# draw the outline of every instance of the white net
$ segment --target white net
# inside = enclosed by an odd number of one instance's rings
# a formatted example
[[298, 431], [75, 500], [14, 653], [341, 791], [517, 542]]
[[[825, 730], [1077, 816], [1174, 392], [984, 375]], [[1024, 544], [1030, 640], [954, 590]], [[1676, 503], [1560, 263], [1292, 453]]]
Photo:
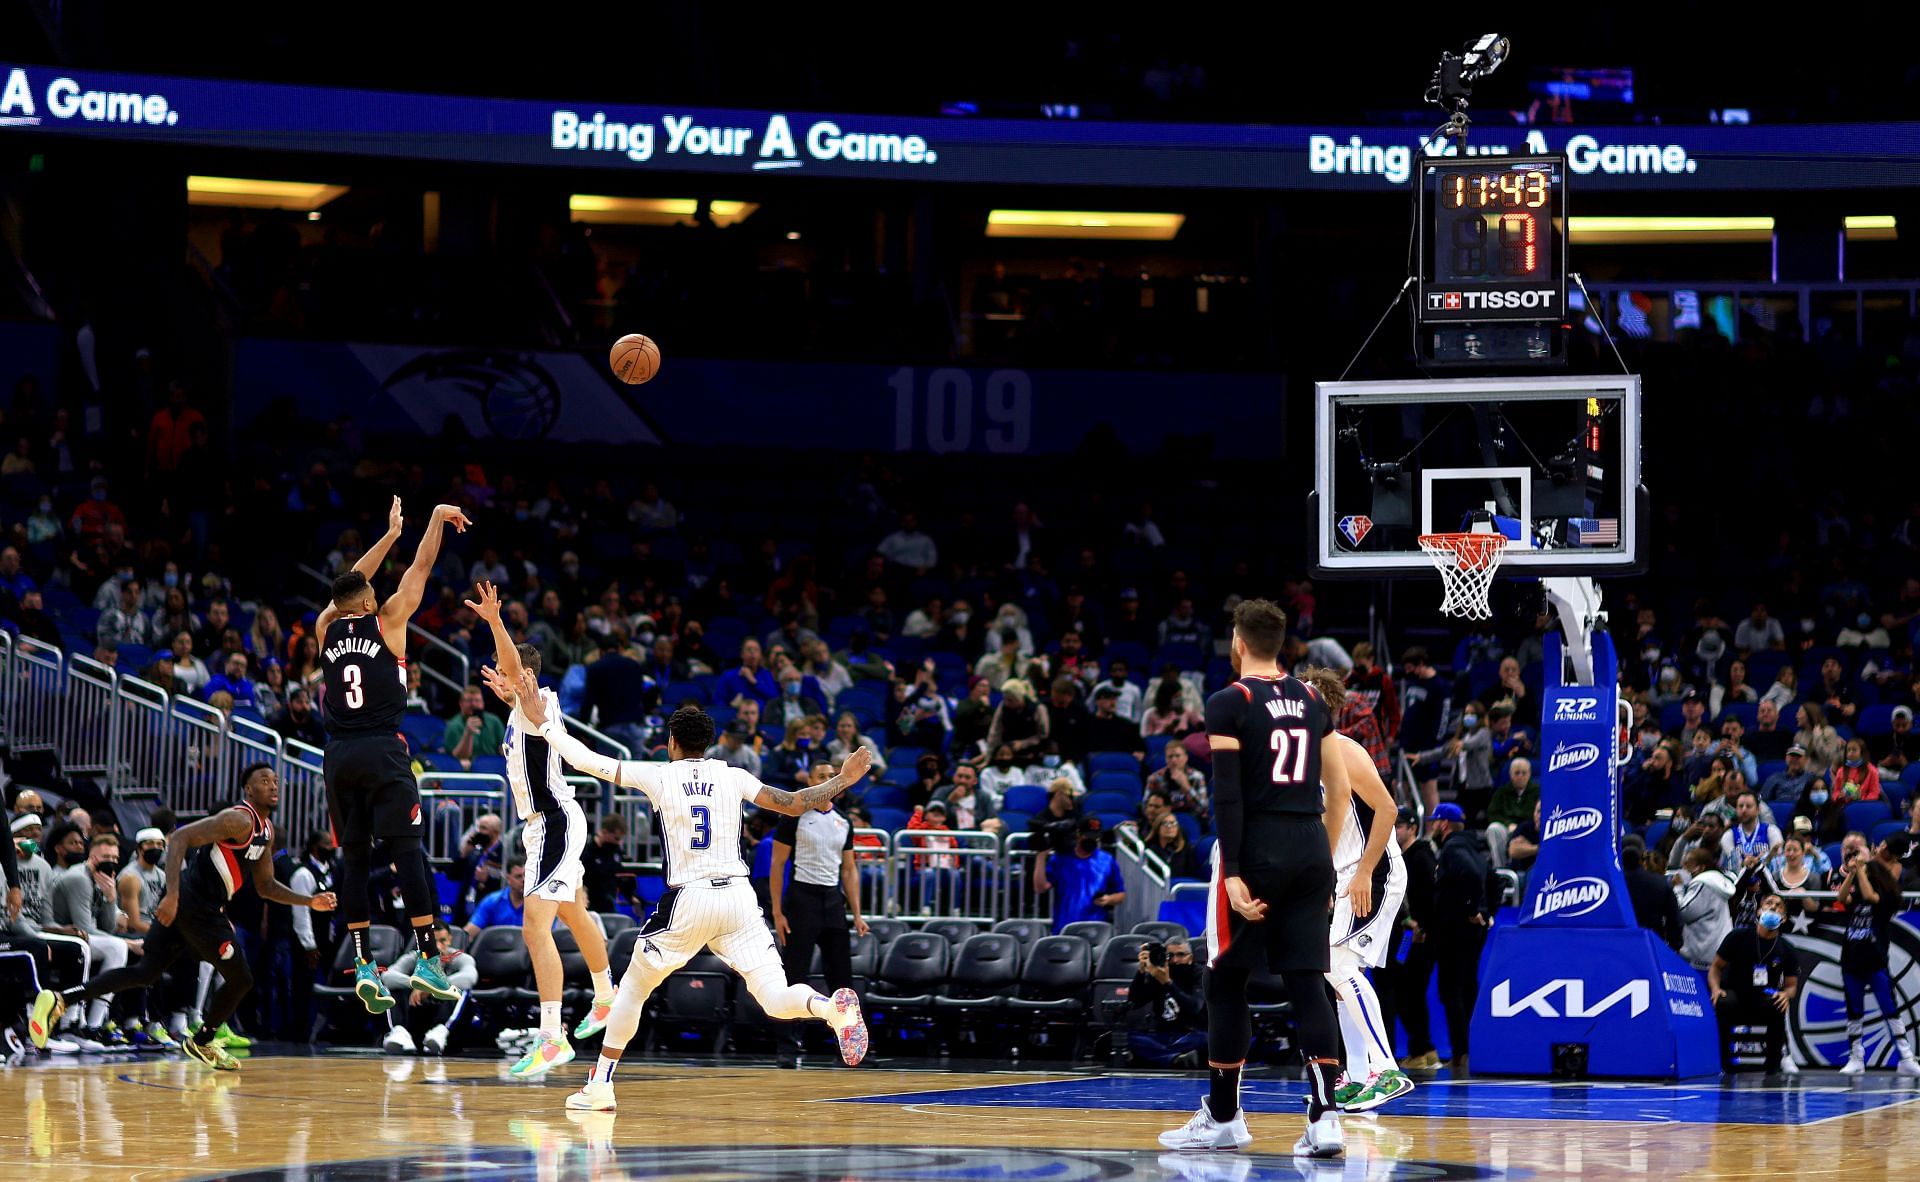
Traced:
[[1432, 559], [1442, 578], [1444, 593], [1441, 612], [1452, 617], [1483, 620], [1491, 617], [1489, 593], [1493, 578], [1501, 562], [1509, 538], [1499, 533], [1450, 533], [1422, 535], [1419, 539], [1420, 546]]

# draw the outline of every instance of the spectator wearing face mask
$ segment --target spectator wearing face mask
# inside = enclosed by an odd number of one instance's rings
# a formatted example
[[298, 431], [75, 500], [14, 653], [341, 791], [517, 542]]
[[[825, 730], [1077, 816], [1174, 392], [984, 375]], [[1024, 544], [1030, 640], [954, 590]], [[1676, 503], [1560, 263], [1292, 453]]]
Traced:
[[1156, 957], [1153, 944], [1140, 947], [1136, 972], [1128, 993], [1128, 1048], [1134, 1062], [1152, 1066], [1197, 1067], [1204, 1056], [1207, 1038], [1201, 969], [1195, 960], [1189, 940], [1178, 937], [1168, 940]]
[[1057, 850], [1046, 859], [1035, 859], [1033, 885], [1037, 893], [1055, 892], [1053, 902], [1053, 933], [1058, 934], [1070, 923], [1089, 920], [1111, 920], [1112, 910], [1126, 899], [1125, 887], [1118, 864], [1112, 854], [1100, 848], [1101, 826], [1098, 817], [1084, 816], [1079, 820], [1073, 844], [1065, 850]]
[[1460, 722], [1452, 737], [1439, 747], [1414, 754], [1411, 759], [1417, 768], [1424, 764], [1444, 762], [1451, 765], [1453, 787], [1468, 824], [1482, 824], [1486, 806], [1492, 794], [1492, 780], [1490, 758], [1492, 741], [1490, 732], [1482, 725], [1486, 710], [1477, 700], [1464, 706]]
[[1796, 996], [1802, 974], [1795, 948], [1780, 933], [1786, 918], [1783, 900], [1770, 893], [1761, 900], [1752, 925], [1736, 928], [1722, 941], [1708, 970], [1710, 995], [1720, 1027], [1722, 1070], [1732, 1073], [1735, 1026], [1760, 1025], [1765, 1028], [1765, 1070], [1770, 1074], [1799, 1070], [1785, 1057], [1786, 1017]]

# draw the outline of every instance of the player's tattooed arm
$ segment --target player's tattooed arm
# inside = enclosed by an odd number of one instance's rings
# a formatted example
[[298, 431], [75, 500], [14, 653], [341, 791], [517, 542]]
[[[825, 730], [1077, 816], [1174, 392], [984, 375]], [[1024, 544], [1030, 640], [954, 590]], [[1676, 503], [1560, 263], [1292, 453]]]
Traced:
[[158, 923], [171, 925], [177, 910], [180, 893], [180, 877], [186, 855], [192, 848], [220, 841], [241, 841], [252, 833], [252, 820], [243, 809], [234, 807], [192, 822], [176, 830], [168, 837], [164, 861], [166, 880], [165, 892], [155, 910]]
[[836, 775], [820, 784], [797, 792], [784, 790], [763, 784], [754, 801], [758, 806], [787, 815], [798, 816], [833, 798], [865, 776], [871, 765], [872, 757], [871, 751], [861, 746], [849, 755]]
[[266, 901], [293, 906], [307, 906], [316, 911], [328, 912], [334, 909], [336, 898], [332, 892], [323, 892], [311, 896], [294, 891], [276, 879], [272, 862], [264, 857], [253, 862], [253, 884], [257, 893]]

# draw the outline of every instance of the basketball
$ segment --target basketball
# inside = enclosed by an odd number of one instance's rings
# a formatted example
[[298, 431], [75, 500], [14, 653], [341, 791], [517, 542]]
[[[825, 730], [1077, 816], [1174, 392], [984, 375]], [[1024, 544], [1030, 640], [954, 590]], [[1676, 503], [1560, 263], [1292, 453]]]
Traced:
[[617, 339], [610, 352], [610, 362], [613, 372], [622, 382], [632, 385], [642, 384], [652, 379], [658, 372], [660, 365], [660, 352], [658, 346], [647, 336], [640, 334], [629, 334]]

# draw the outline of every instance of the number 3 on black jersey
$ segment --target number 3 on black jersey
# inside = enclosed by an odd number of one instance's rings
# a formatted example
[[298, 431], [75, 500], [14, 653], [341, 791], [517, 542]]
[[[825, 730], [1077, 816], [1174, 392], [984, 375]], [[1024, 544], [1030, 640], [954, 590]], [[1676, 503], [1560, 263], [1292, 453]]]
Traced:
[[345, 703], [349, 709], [359, 709], [364, 705], [365, 695], [362, 685], [362, 671], [359, 665], [344, 665], [341, 671], [346, 688]]
[[1283, 784], [1301, 783], [1305, 777], [1311, 739], [1306, 728], [1274, 728], [1270, 733], [1270, 745], [1275, 755], [1272, 776], [1273, 782]]

